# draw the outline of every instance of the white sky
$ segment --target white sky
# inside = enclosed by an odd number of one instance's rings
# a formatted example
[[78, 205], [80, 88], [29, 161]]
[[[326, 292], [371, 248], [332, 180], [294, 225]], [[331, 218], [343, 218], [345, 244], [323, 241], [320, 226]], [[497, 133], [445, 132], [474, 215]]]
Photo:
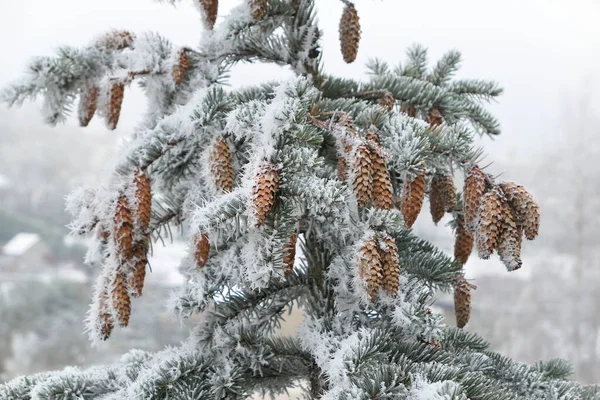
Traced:
[[[357, 61], [351, 65], [343, 63], [339, 50], [337, 28], [342, 6], [340, 0], [318, 0], [320, 27], [325, 30], [324, 55], [326, 69], [339, 75], [357, 77], [364, 76], [364, 64], [370, 57], [379, 57], [393, 64], [403, 59], [405, 48], [416, 41], [429, 47], [432, 62], [450, 48], [457, 48], [463, 53], [464, 61], [460, 76], [495, 79], [505, 88], [505, 93], [492, 108], [501, 121], [503, 134], [493, 142], [486, 140], [485, 145], [492, 158], [506, 157], [517, 152], [521, 158], [548, 148], [562, 135], [560, 123], [569, 104], [574, 104], [586, 90], [600, 104], [600, 78], [597, 73], [600, 57], [600, 0], [354, 0], [361, 19], [363, 35]], [[100, 1], [64, 0], [2, 0], [0, 7], [0, 50], [4, 56], [0, 65], [0, 86], [19, 76], [28, 60], [35, 55], [50, 54], [60, 44], [83, 45], [109, 28], [122, 28], [137, 32], [156, 30], [179, 45], [195, 45], [202, 34], [198, 15], [192, 5], [192, 0], [182, 0], [177, 7], [146, 0], [104, 0]], [[233, 71], [232, 85], [250, 84], [286, 74], [280, 68], [261, 65], [241, 67]], [[119, 132], [125, 133], [135, 125], [144, 103], [141, 93], [134, 90], [126, 94]], [[42, 118], [29, 107], [0, 113], [0, 117], [16, 124], [38, 125]], [[220, 0], [220, 16], [242, 0]], [[91, 129], [104, 129], [97, 121]], [[73, 117], [68, 125], [76, 125]]]

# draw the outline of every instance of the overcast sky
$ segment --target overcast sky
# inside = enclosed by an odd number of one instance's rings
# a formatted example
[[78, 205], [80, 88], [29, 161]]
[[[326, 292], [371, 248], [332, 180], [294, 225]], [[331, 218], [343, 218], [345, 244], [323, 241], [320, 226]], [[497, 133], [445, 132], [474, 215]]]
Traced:
[[[417, 42], [429, 47], [433, 62], [447, 50], [455, 47], [463, 53], [464, 61], [460, 76], [495, 79], [505, 88], [505, 93], [492, 108], [501, 121], [503, 134], [492, 143], [487, 140], [486, 147], [492, 157], [505, 157], [516, 152], [524, 157], [552, 146], [561, 135], [561, 120], [569, 103], [575, 103], [583, 92], [600, 93], [600, 79], [598, 75], [600, 55], [600, 0], [431, 0], [355, 0], [360, 17], [363, 33], [357, 60], [351, 66], [343, 63], [339, 50], [337, 29], [342, 7], [340, 0], [318, 0], [320, 26], [325, 31], [324, 58], [326, 69], [339, 75], [361, 77], [365, 71], [364, 64], [370, 57], [379, 57], [393, 64], [402, 59], [407, 45]], [[3, 56], [0, 65], [0, 86], [18, 77], [29, 59], [36, 55], [50, 54], [60, 44], [83, 45], [109, 28], [122, 28], [137, 32], [155, 30], [170, 38], [176, 44], [194, 46], [202, 34], [197, 12], [192, 6], [192, 0], [182, 0], [177, 7], [146, 0], [105, 0], [101, 1], [67, 0], [3, 0], [0, 6], [0, 46]], [[234, 86], [258, 82], [289, 73], [279, 68], [262, 65], [235, 69], [231, 82]], [[141, 94], [135, 90], [127, 92], [119, 130], [121, 134], [128, 132], [136, 123], [144, 102]], [[22, 110], [0, 111], [0, 117], [13, 124], [38, 125], [42, 117], [29, 106]], [[220, 0], [220, 16], [242, 0]], [[91, 130], [100, 131], [105, 128], [96, 121]], [[70, 125], [76, 125], [75, 118], [71, 118]]]

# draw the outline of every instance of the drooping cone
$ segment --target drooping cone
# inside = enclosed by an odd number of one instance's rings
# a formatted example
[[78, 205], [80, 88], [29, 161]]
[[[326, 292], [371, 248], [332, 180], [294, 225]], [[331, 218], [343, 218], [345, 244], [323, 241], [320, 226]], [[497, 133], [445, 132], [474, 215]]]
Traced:
[[249, 0], [249, 5], [251, 14], [253, 19], [256, 21], [262, 18], [264, 14], [265, 14], [267, 10], [268, 0]]
[[441, 174], [435, 174], [431, 182], [431, 186], [429, 194], [430, 210], [432, 217], [434, 223], [437, 224], [443, 217], [445, 213], [445, 208], [444, 199], [442, 195], [441, 184]]
[[286, 269], [285, 274], [288, 275], [292, 274], [294, 266], [297, 238], [297, 234], [293, 233], [289, 241], [286, 245], [284, 249], [284, 255], [283, 262]]
[[268, 214], [275, 203], [277, 191], [279, 190], [280, 180], [279, 171], [276, 165], [268, 163], [258, 171], [253, 188], [253, 196], [254, 214], [256, 218], [256, 222], [257, 226], [261, 226], [266, 219]]
[[362, 144], [356, 149], [353, 168], [354, 176], [353, 188], [359, 207], [365, 207], [371, 199], [373, 195], [373, 170], [369, 146], [366, 144]]
[[397, 296], [400, 283], [400, 262], [396, 243], [393, 237], [386, 233], [383, 233], [381, 239], [380, 237], [379, 245], [383, 274], [383, 288], [386, 293], [393, 296]]
[[379, 105], [385, 108], [389, 111], [392, 111], [394, 107], [395, 103], [395, 99], [392, 93], [390, 92], [386, 92], [379, 100]]
[[386, 157], [381, 147], [377, 145], [371, 147], [370, 155], [372, 166], [373, 198], [373, 206], [378, 209], [385, 210], [389, 210], [393, 208], [393, 188], [391, 178], [386, 163]]
[[99, 309], [100, 311], [98, 317], [97, 325], [99, 328], [100, 338], [103, 340], [107, 340], [110, 336], [114, 327], [114, 321], [112, 316], [109, 311], [109, 303], [110, 299], [107, 291], [104, 291], [101, 296], [99, 300]]
[[218, 189], [224, 192], [229, 192], [233, 191], [235, 174], [233, 166], [231, 153], [229, 145], [223, 137], [218, 137], [214, 143], [210, 158], [210, 166], [215, 185]]
[[401, 108], [401, 112], [406, 114], [411, 117], [416, 117], [416, 112], [417, 114], [416, 108], [411, 104], [403, 104]]
[[460, 276], [455, 287], [454, 298], [455, 312], [456, 322], [458, 328], [462, 328], [469, 322], [471, 311], [471, 286], [466, 280], [463, 276]]
[[476, 222], [478, 217], [479, 209], [482, 197], [485, 192], [486, 186], [486, 177], [484, 172], [477, 166], [473, 166], [465, 176], [464, 190], [464, 198], [465, 226], [469, 231], [474, 231]]
[[440, 178], [440, 188], [441, 194], [446, 212], [452, 212], [456, 207], [457, 200], [456, 195], [456, 190], [452, 173], [450, 171], [446, 171]]
[[405, 224], [409, 229], [414, 224], [421, 210], [425, 194], [425, 174], [424, 172], [411, 179], [406, 179], [403, 189], [403, 196], [401, 210], [404, 217]]
[[120, 115], [122, 103], [124, 95], [124, 84], [119, 82], [117, 83], [113, 83], [110, 89], [109, 97], [107, 107], [107, 125], [109, 129], [114, 130], [117, 126]]
[[505, 182], [500, 185], [505, 193], [507, 199], [514, 210], [517, 218], [517, 224], [523, 227], [525, 235], [528, 240], [533, 240], [538, 235], [540, 220], [539, 206], [528, 191], [524, 187], [513, 182]]
[[96, 42], [96, 47], [108, 50], [122, 50], [130, 46], [134, 39], [134, 35], [126, 30], [114, 30], [107, 33], [101, 38]]
[[128, 201], [126, 195], [121, 195], [117, 201], [115, 209], [114, 224], [114, 240], [117, 251], [121, 258], [127, 260], [131, 258], [133, 254], [134, 237], [133, 236], [133, 221], [131, 209]]
[[205, 21], [207, 28], [212, 30], [214, 26], [218, 12], [218, 0], [199, 0], [199, 3], [202, 8], [205, 19]]
[[208, 234], [204, 233], [200, 235], [194, 235], [194, 240], [193, 238], [195, 248], [194, 257], [197, 267], [201, 268], [205, 266], [208, 260], [210, 249], [210, 244]]
[[117, 314], [116, 316], [120, 326], [125, 327], [128, 325], [131, 311], [131, 302], [126, 283], [126, 280], [124, 276], [121, 272], [117, 271], [117, 272], [111, 286], [113, 304], [113, 308], [115, 309]]
[[339, 155], [341, 156], [338, 156], [337, 170], [338, 178], [344, 182], [347, 178], [347, 170], [348, 168], [346, 159], [344, 155]]
[[383, 275], [382, 261], [380, 256], [377, 239], [374, 235], [362, 243], [359, 253], [360, 278], [367, 282], [367, 291], [372, 301], [376, 299], [380, 287], [382, 283]]
[[148, 264], [147, 255], [147, 243], [140, 242], [135, 244], [134, 255], [133, 273], [129, 277], [128, 281], [128, 285], [130, 292], [133, 297], [138, 297], [142, 295], [143, 291], [144, 282], [146, 274], [146, 265]]
[[361, 31], [358, 14], [353, 4], [348, 2], [345, 8], [340, 21], [339, 30], [340, 39], [343, 58], [346, 63], [352, 63], [356, 58], [360, 41]]
[[488, 259], [496, 247], [504, 225], [505, 209], [507, 207], [506, 198], [499, 187], [495, 186], [482, 197], [478, 225], [476, 232], [476, 240], [479, 256], [484, 259]]
[[497, 247], [496, 249], [501, 260], [505, 265], [508, 271], [513, 271], [522, 267], [522, 261], [520, 257], [523, 232], [523, 227], [517, 224], [517, 217], [515, 212], [508, 203], [504, 203], [502, 211], [502, 230], [499, 236]]
[[137, 202], [137, 206], [135, 216], [135, 222], [137, 230], [144, 236], [148, 234], [151, 217], [152, 203], [152, 196], [150, 180], [148, 176], [143, 171], [138, 171], [135, 176], [134, 181], [136, 188], [135, 194]]
[[431, 111], [429, 113], [427, 119], [431, 127], [435, 127], [441, 125], [443, 121], [443, 117], [438, 107], [433, 107]]
[[186, 51], [182, 49], [179, 53], [177, 63], [173, 67], [172, 76], [174, 81], [176, 85], [180, 85], [184, 79], [185, 75], [189, 68], [189, 58]]
[[474, 237], [473, 233], [467, 230], [464, 225], [464, 219], [462, 215], [458, 217], [454, 250], [454, 255], [456, 260], [463, 265], [467, 263], [469, 257], [472, 251], [474, 243]]
[[89, 124], [95, 113], [97, 105], [98, 91], [98, 86], [92, 85], [82, 92], [80, 96], [80, 100], [78, 108], [78, 117], [80, 126], [85, 127]]

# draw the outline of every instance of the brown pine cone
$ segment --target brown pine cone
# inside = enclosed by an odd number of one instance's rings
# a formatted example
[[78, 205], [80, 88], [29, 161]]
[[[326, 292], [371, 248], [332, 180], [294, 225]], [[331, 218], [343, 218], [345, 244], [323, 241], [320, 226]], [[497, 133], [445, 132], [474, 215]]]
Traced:
[[128, 260], [132, 257], [134, 240], [133, 235], [133, 219], [129, 203], [126, 196], [121, 195], [116, 203], [114, 221], [115, 234], [114, 238], [116, 250], [123, 259]]
[[526, 237], [529, 240], [533, 240], [538, 235], [540, 220], [539, 206], [528, 191], [524, 187], [513, 182], [505, 182], [500, 184], [505, 194], [507, 199], [515, 212], [518, 225], [522, 226]]
[[353, 185], [354, 191], [359, 207], [365, 207], [371, 199], [373, 195], [373, 173], [371, 156], [368, 144], [362, 144], [356, 149], [354, 161], [354, 166], [353, 170], [354, 174], [354, 180]]
[[134, 182], [136, 186], [136, 190], [135, 194], [137, 202], [137, 206], [135, 216], [135, 224], [138, 231], [145, 237], [148, 233], [151, 219], [152, 201], [151, 183], [147, 174], [141, 171], [137, 171], [135, 175]]
[[463, 189], [465, 208], [464, 206], [465, 217], [465, 221], [464, 219], [466, 229], [474, 232], [477, 222], [481, 201], [486, 189], [486, 175], [479, 167], [473, 166], [465, 176], [464, 191]]
[[404, 103], [401, 108], [401, 112], [409, 116], [410, 117], [416, 117], [416, 112], [417, 114], [416, 108], [411, 104]]
[[425, 194], [425, 174], [424, 172], [411, 179], [406, 179], [403, 189], [403, 198], [401, 208], [404, 218], [405, 225], [409, 228], [413, 226], [421, 210]]
[[178, 61], [173, 67], [172, 73], [172, 77], [176, 85], [180, 85], [183, 82], [185, 75], [189, 68], [189, 58], [186, 51], [182, 49], [179, 53]]
[[249, 4], [250, 10], [253, 20], [257, 21], [263, 17], [267, 10], [268, 2], [268, 0], [249, 0]]
[[339, 30], [340, 39], [343, 58], [346, 63], [352, 63], [356, 58], [359, 46], [361, 31], [358, 13], [352, 3], [347, 3], [346, 7], [345, 7], [340, 21]]
[[470, 292], [472, 287], [466, 280], [463, 276], [460, 276], [455, 287], [454, 297], [455, 313], [457, 325], [458, 328], [462, 328], [469, 322], [471, 311], [471, 296]]
[[253, 187], [253, 197], [254, 213], [258, 227], [264, 223], [276, 200], [276, 196], [280, 183], [279, 171], [276, 165], [268, 163], [259, 170], [255, 179], [255, 183]]
[[393, 109], [395, 105], [395, 99], [392, 93], [390, 92], [386, 92], [379, 100], [379, 105], [391, 112]]
[[454, 250], [454, 254], [455, 258], [459, 263], [463, 265], [467, 263], [469, 257], [472, 251], [474, 242], [474, 237], [473, 233], [465, 229], [463, 216], [462, 215], [458, 217], [456, 232], [456, 236]]
[[442, 175], [438, 174], [435, 174], [431, 182], [431, 186], [429, 194], [430, 210], [432, 217], [433, 221], [436, 225], [443, 217], [445, 213], [445, 208], [444, 199], [442, 195], [441, 185]]
[[366, 281], [367, 285], [367, 291], [372, 301], [375, 301], [382, 283], [383, 275], [382, 263], [379, 251], [379, 247], [375, 236], [371, 236], [370, 238], [364, 241], [358, 255], [360, 264], [360, 278]]
[[146, 273], [146, 265], [148, 264], [147, 255], [147, 244], [139, 242], [141, 243], [136, 243], [135, 248], [133, 272], [129, 277], [128, 281], [128, 285], [132, 297], [138, 297], [142, 295], [143, 289]]
[[284, 255], [283, 262], [286, 269], [285, 274], [288, 275], [292, 274], [294, 266], [296, 250], [297, 234], [293, 233], [289, 241], [284, 248]]
[[86, 127], [94, 116], [97, 106], [98, 90], [98, 86], [92, 85], [83, 90], [80, 96], [80, 100], [78, 110], [79, 123], [81, 127]]
[[341, 181], [345, 181], [347, 178], [347, 164], [346, 159], [343, 155], [338, 157], [337, 170], [338, 177]]
[[104, 291], [101, 296], [99, 300], [99, 310], [100, 310], [96, 324], [99, 328], [100, 338], [105, 341], [109, 338], [113, 330], [114, 326], [114, 321], [112, 316], [109, 311], [109, 295], [107, 291]]
[[210, 244], [208, 234], [204, 233], [200, 235], [194, 235], [193, 239], [195, 248], [194, 258], [196, 262], [196, 266], [199, 268], [203, 268], [206, 264], [208, 260], [210, 249]]
[[223, 137], [218, 137], [215, 142], [210, 157], [210, 168], [216, 187], [223, 192], [229, 192], [233, 191], [235, 174], [233, 166], [231, 153], [229, 145]]
[[117, 313], [116, 316], [120, 326], [125, 327], [128, 325], [131, 311], [131, 302], [124, 275], [119, 271], [115, 274], [115, 278], [112, 284], [112, 292], [113, 306]]
[[199, 0], [199, 3], [203, 11], [206, 25], [211, 31], [215, 24], [218, 12], [218, 0]]
[[438, 107], [433, 107], [429, 113], [427, 119], [431, 127], [436, 127], [442, 124], [443, 122], [443, 117]]
[[109, 98], [107, 106], [107, 125], [110, 130], [114, 130], [117, 126], [119, 120], [121, 109], [122, 104], [124, 96], [124, 84], [120, 82], [116, 83], [113, 83], [110, 89]]
[[393, 237], [386, 233], [383, 233], [379, 243], [379, 247], [382, 269], [383, 279], [382, 277], [384, 291], [390, 295], [397, 297], [400, 283], [400, 263], [397, 245]]
[[501, 260], [505, 265], [508, 271], [512, 271], [521, 268], [522, 262], [520, 257], [521, 253], [521, 248], [523, 233], [523, 227], [517, 224], [518, 217], [515, 212], [508, 203], [504, 203], [502, 211], [502, 229], [498, 238], [497, 251]]
[[128, 47], [130, 47], [135, 37], [129, 31], [125, 30], [114, 30], [107, 33], [101, 38], [96, 42], [96, 47], [113, 51], [118, 50], [122, 50]]
[[[373, 196], [373, 206], [378, 209], [385, 210], [391, 210], [393, 207], [393, 188], [390, 174], [386, 164], [386, 158], [381, 147], [377, 145], [371, 145], [370, 151], [370, 155], [372, 166]], [[371, 143], [375, 143], [375, 141], [371, 141]]]
[[496, 186], [482, 197], [480, 209], [480, 213], [478, 225], [478, 229], [476, 229], [476, 240], [479, 256], [484, 259], [488, 259], [497, 245], [499, 237], [503, 227], [506, 214], [504, 210], [507, 206], [505, 197], [500, 188]]

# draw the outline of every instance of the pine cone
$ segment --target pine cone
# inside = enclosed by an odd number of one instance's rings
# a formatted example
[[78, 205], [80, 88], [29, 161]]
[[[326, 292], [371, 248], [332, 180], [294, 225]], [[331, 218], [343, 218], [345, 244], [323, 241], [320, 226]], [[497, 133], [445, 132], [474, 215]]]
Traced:
[[517, 218], [517, 224], [523, 227], [525, 235], [528, 240], [533, 240], [538, 235], [540, 220], [539, 206], [528, 191], [524, 187], [513, 182], [505, 182], [500, 185], [505, 193], [507, 199], [514, 210]]
[[454, 295], [455, 313], [457, 325], [458, 328], [462, 328], [469, 322], [471, 310], [471, 297], [470, 292], [472, 287], [466, 280], [463, 276], [460, 276], [456, 285]]
[[128, 31], [124, 30], [113, 30], [106, 34], [96, 42], [96, 47], [103, 49], [114, 51], [117, 50], [122, 50], [130, 46], [134, 39], [134, 35]]
[[109, 311], [109, 295], [107, 291], [104, 291], [101, 296], [99, 300], [99, 307], [100, 311], [98, 317], [97, 325], [99, 328], [100, 338], [105, 341], [109, 338], [111, 334], [114, 327], [114, 321]]
[[423, 172], [411, 180], [407, 178], [405, 182], [403, 190], [402, 211], [404, 218], [405, 225], [409, 228], [413, 226], [421, 210], [425, 194], [425, 173]]
[[401, 108], [401, 112], [409, 116], [410, 117], [416, 117], [416, 112], [417, 114], [416, 108], [411, 104], [404, 103]]
[[199, 0], [199, 3], [202, 8], [206, 25], [211, 31], [215, 24], [218, 12], [218, 0]]
[[258, 227], [264, 223], [270, 211], [275, 203], [277, 193], [280, 183], [279, 171], [276, 165], [269, 163], [260, 169], [255, 179], [255, 183], [253, 189], [253, 195], [254, 215], [255, 215]]
[[442, 195], [441, 185], [442, 175], [438, 174], [435, 174], [431, 182], [431, 186], [429, 194], [430, 210], [432, 217], [433, 221], [436, 225], [443, 217], [445, 213], [445, 208], [444, 199]]
[[354, 191], [359, 207], [365, 207], [371, 199], [373, 195], [373, 174], [371, 156], [369, 146], [365, 144], [362, 144], [356, 149], [354, 161], [354, 180], [353, 185]]
[[360, 272], [360, 278], [366, 281], [367, 285], [367, 291], [372, 301], [376, 299], [380, 287], [382, 283], [383, 275], [382, 261], [379, 252], [377, 239], [374, 235], [364, 242], [359, 252]]
[[120, 326], [125, 327], [128, 325], [131, 311], [131, 302], [126, 283], [125, 276], [120, 272], [116, 272], [114, 280], [112, 284], [112, 292], [113, 306], [117, 313], [117, 319]]
[[180, 85], [183, 81], [185, 75], [189, 68], [189, 58], [186, 51], [182, 49], [179, 53], [178, 62], [173, 67], [172, 73], [172, 77], [176, 85]]
[[514, 211], [509, 205], [510, 204], [504, 202], [502, 212], [502, 230], [499, 237], [497, 247], [496, 249], [502, 262], [504, 263], [508, 271], [512, 271], [521, 268], [522, 262], [520, 257], [523, 232], [523, 227], [517, 224], [517, 217]]
[[95, 113], [97, 105], [98, 91], [98, 87], [94, 85], [90, 85], [86, 90], [81, 93], [78, 111], [79, 122], [80, 126], [85, 127], [89, 124]]
[[289, 241], [284, 248], [284, 255], [283, 262], [286, 268], [285, 274], [288, 275], [292, 274], [294, 266], [296, 249], [297, 238], [297, 234], [293, 233]]
[[486, 186], [486, 176], [484, 172], [476, 166], [473, 166], [465, 176], [464, 191], [463, 189], [464, 194], [465, 212], [465, 228], [473, 232], [474, 231], [477, 220], [482, 197], [485, 192]]
[[249, 4], [250, 10], [253, 20], [257, 21], [258, 20], [262, 18], [265, 13], [266, 13], [268, 4], [268, 0], [249, 0]]
[[371, 128], [373, 129], [368, 129], [366, 132], [365, 138], [366, 140], [369, 144], [372, 150], [373, 149], [379, 149], [380, 141], [380, 137], [379, 132], [375, 129]]
[[454, 255], [456, 260], [462, 265], [466, 264], [469, 257], [472, 251], [474, 242], [474, 237], [473, 233], [465, 229], [463, 216], [462, 215], [458, 217], [456, 232], [456, 235], [454, 251]]
[[496, 186], [482, 197], [479, 216], [478, 228], [476, 231], [476, 240], [479, 256], [484, 259], [489, 258], [498, 243], [499, 236], [503, 228], [504, 220], [506, 216], [505, 209], [507, 206], [505, 197], [500, 188]]
[[146, 266], [148, 262], [147, 257], [147, 244], [140, 242], [135, 245], [135, 252], [134, 256], [135, 260], [135, 263], [133, 267], [133, 273], [129, 277], [128, 282], [128, 286], [133, 297], [138, 297], [142, 295], [144, 283], [146, 272]]
[[380, 239], [379, 244], [380, 255], [382, 267], [383, 283], [383, 288], [385, 292], [393, 296], [397, 296], [400, 283], [400, 262], [396, 243], [393, 237], [386, 233], [383, 233]]
[[390, 92], [386, 92], [379, 100], [379, 105], [391, 112], [393, 109], [395, 105], [395, 99], [392, 93]]
[[376, 145], [372, 145], [370, 151], [370, 155], [372, 167], [373, 195], [373, 206], [378, 209], [385, 210], [389, 210], [393, 208], [393, 188], [391, 178], [386, 163], [386, 158], [380, 146]]
[[110, 89], [108, 104], [107, 117], [107, 125], [110, 130], [114, 130], [117, 126], [120, 115], [122, 103], [124, 96], [124, 83], [113, 83]]
[[210, 244], [208, 234], [204, 233], [200, 235], [194, 235], [194, 239], [195, 251], [194, 256], [196, 263], [197, 268], [203, 268], [206, 264], [208, 260], [209, 256], [210, 248]]
[[152, 196], [150, 179], [144, 172], [138, 171], [135, 176], [134, 181], [136, 188], [135, 194], [137, 202], [137, 206], [135, 220], [137, 231], [145, 237], [148, 233], [151, 218], [152, 202]]
[[131, 210], [126, 196], [121, 195], [116, 203], [114, 221], [115, 236], [114, 239], [116, 249], [123, 259], [129, 260], [133, 254], [133, 246], [134, 242], [133, 237], [133, 222]]
[[337, 170], [338, 178], [344, 182], [347, 178], [347, 164], [345, 156], [342, 155], [338, 157]]
[[443, 122], [443, 117], [438, 107], [433, 107], [431, 111], [429, 113], [427, 119], [431, 127], [435, 127], [441, 125]]
[[343, 58], [346, 63], [352, 63], [356, 58], [359, 46], [361, 31], [358, 14], [353, 4], [348, 2], [345, 8], [340, 21], [339, 30], [342, 54]]
[[234, 176], [235, 174], [232, 163], [232, 158], [229, 145], [223, 137], [217, 137], [210, 155], [211, 171], [216, 186], [220, 191], [229, 192], [233, 191], [234, 185]]

